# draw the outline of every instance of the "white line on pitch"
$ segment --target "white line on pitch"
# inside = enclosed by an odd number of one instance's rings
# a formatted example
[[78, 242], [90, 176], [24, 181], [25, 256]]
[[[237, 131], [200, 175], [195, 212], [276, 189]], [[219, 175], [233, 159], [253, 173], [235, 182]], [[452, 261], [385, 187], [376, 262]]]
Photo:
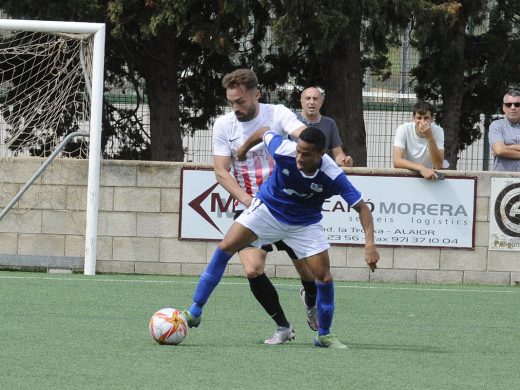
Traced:
[[[123, 283], [147, 283], [170, 284], [195, 284], [199, 281], [159, 280], [145, 280], [113, 279], [79, 278], [47, 277], [19, 276], [4, 276], [0, 275], [0, 279], [28, 279], [41, 280], [64, 281], [100, 282]], [[519, 293], [520, 291], [479, 289], [467, 289], [463, 288], [459, 289], [447, 288], [436, 288], [400, 287], [396, 287], [386, 286], [382, 285], [361, 286], [347, 285], [335, 285], [335, 289], [374, 289], [397, 290], [423, 291], [446, 292], [464, 292], [487, 293], [503, 293], [510, 294]], [[221, 285], [250, 285], [246, 282], [230, 282], [224, 281], [218, 284]], [[281, 284], [273, 283], [278, 287], [300, 287], [300, 284]]]

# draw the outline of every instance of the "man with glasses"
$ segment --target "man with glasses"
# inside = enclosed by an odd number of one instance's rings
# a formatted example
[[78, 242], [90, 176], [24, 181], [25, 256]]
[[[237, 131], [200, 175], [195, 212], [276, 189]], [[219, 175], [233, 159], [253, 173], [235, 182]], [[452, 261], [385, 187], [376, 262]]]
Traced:
[[503, 119], [496, 120], [492, 122], [489, 128], [489, 142], [494, 156], [493, 171], [520, 171], [520, 90], [512, 90], [507, 91], [503, 98], [503, 109], [505, 116]]

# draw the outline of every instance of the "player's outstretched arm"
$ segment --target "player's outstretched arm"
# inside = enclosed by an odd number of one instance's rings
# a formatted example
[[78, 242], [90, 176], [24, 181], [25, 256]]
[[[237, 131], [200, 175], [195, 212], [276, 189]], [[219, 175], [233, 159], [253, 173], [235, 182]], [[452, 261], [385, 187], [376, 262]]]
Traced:
[[377, 267], [377, 263], [380, 257], [375, 244], [374, 229], [372, 214], [365, 202], [362, 200], [353, 207], [359, 213], [360, 221], [365, 233], [365, 260], [373, 273]]
[[238, 183], [236, 179], [232, 176], [230, 172], [231, 162], [231, 156], [222, 156], [214, 155], [214, 170], [217, 181], [220, 185], [226, 189], [233, 198], [243, 204], [247, 207], [250, 205], [252, 198]]
[[253, 147], [263, 141], [263, 136], [266, 132], [270, 130], [268, 127], [261, 127], [250, 135], [243, 145], [238, 148], [237, 153], [237, 160], [241, 161], [245, 161], [247, 152]]

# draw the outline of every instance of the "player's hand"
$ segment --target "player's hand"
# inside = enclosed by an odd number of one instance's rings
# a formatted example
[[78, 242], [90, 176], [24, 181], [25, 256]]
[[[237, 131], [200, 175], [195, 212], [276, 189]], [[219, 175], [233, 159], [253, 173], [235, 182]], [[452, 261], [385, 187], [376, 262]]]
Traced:
[[253, 198], [254, 197], [249, 196], [248, 198], [243, 201], [242, 202], [247, 209], [251, 204], [253, 199]]
[[340, 166], [345, 167], [352, 167], [353, 165], [353, 160], [351, 156], [344, 156], [340, 161]]
[[237, 150], [236, 159], [240, 161], [244, 161], [248, 158], [246, 158], [247, 153], [247, 149], [242, 144]]
[[377, 267], [377, 263], [380, 258], [380, 256], [375, 245], [371, 244], [372, 245], [365, 245], [365, 260], [371, 271], [374, 272]]

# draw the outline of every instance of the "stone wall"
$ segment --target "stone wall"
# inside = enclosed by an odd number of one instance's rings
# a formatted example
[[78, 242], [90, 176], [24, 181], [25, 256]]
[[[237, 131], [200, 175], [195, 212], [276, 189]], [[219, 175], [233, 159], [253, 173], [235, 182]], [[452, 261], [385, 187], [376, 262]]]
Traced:
[[[102, 162], [100, 190], [97, 255], [97, 272], [188, 275], [200, 275], [217, 244], [213, 241], [207, 242], [178, 240], [181, 163], [174, 163], [108, 160]], [[74, 160], [55, 162], [21, 199], [16, 206], [0, 223], [0, 266], [59, 267], [81, 268], [84, 254], [85, 211], [86, 205], [87, 161]], [[520, 257], [518, 252], [488, 251], [490, 187], [491, 177], [520, 177], [520, 174], [503, 173], [446, 171], [450, 175], [477, 176], [476, 231], [475, 250], [399, 248], [380, 247], [379, 269], [371, 274], [364, 262], [363, 248], [357, 247], [333, 246], [330, 251], [332, 272], [336, 279], [358, 281], [382, 281], [420, 283], [479, 283], [509, 285], [520, 282]], [[19, 158], [2, 161], [0, 165], [0, 207], [4, 207], [43, 161], [35, 158]], [[269, 254], [266, 269], [269, 276], [293, 278], [297, 275], [288, 257], [283, 252]], [[353, 168], [356, 173], [398, 174], [409, 173], [404, 170]], [[227, 271], [227, 275], [244, 275], [236, 255], [231, 261]]]

